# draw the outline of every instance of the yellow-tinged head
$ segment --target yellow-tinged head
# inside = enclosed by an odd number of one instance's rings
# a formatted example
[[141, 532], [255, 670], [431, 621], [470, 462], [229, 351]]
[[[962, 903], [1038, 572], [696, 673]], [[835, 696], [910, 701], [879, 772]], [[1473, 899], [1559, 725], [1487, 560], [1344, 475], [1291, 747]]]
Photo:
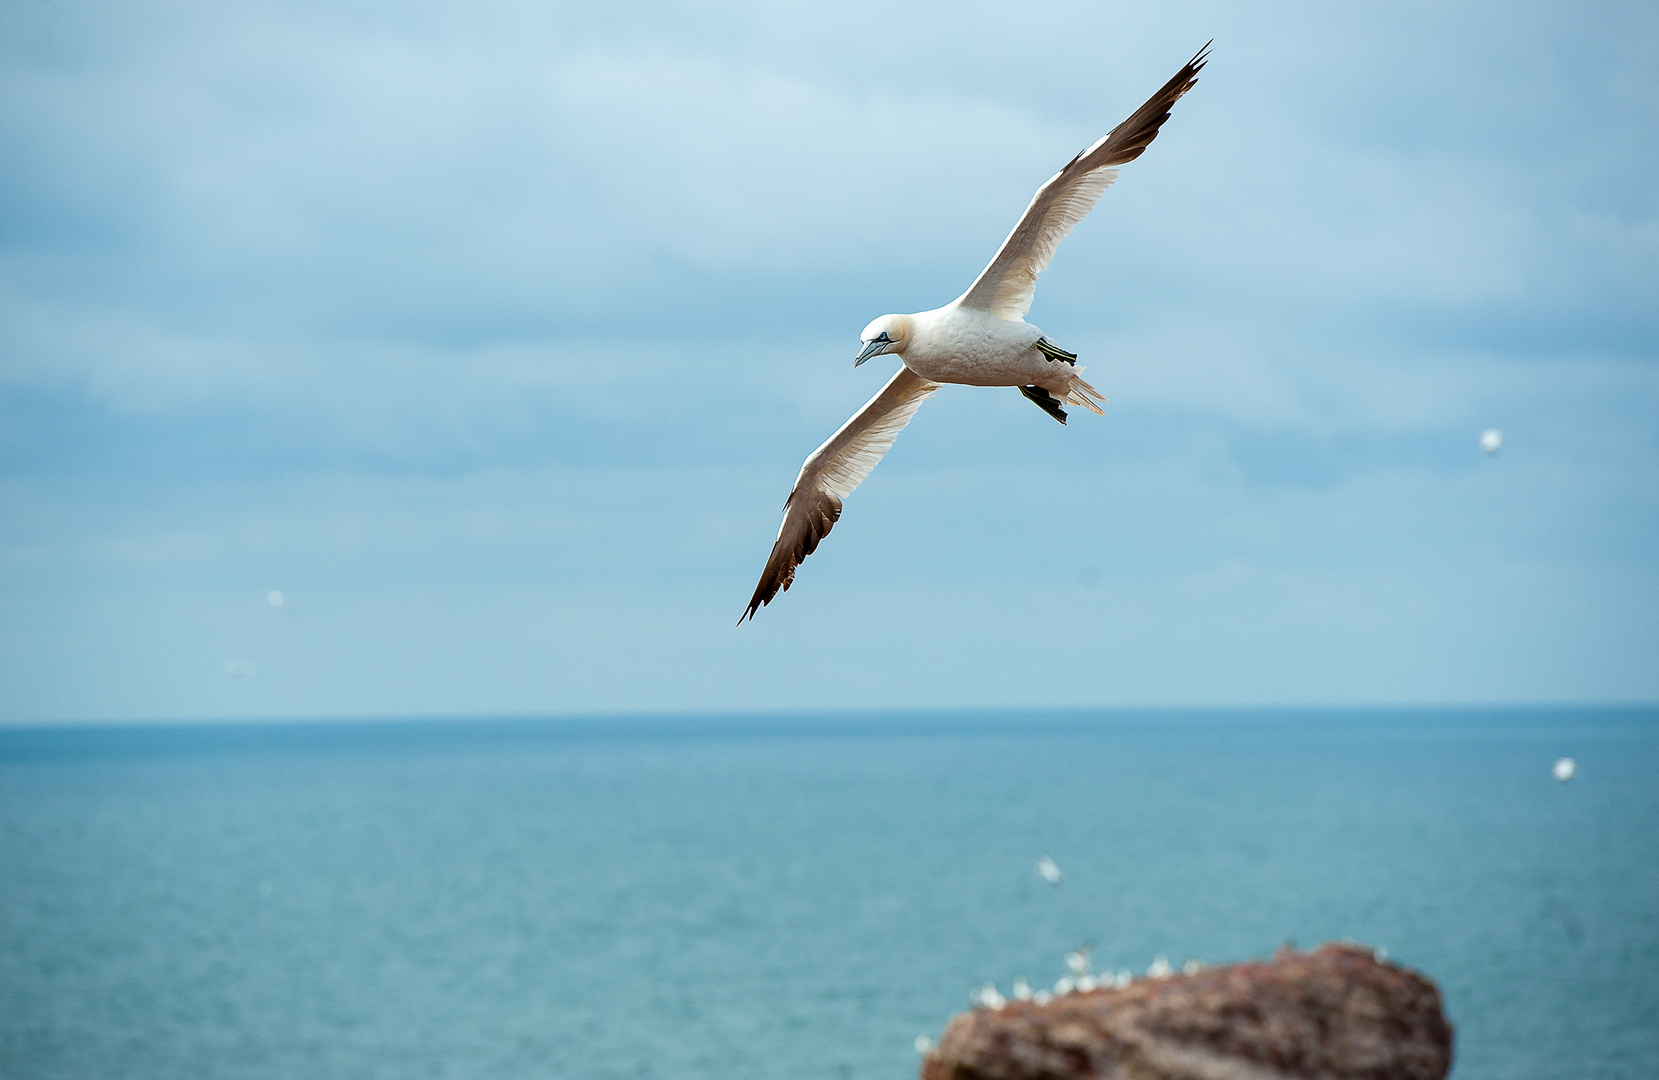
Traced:
[[862, 348], [855, 360], [855, 368], [873, 356], [891, 353], [902, 354], [911, 334], [911, 316], [888, 314], [880, 317], [870, 323], [861, 334]]

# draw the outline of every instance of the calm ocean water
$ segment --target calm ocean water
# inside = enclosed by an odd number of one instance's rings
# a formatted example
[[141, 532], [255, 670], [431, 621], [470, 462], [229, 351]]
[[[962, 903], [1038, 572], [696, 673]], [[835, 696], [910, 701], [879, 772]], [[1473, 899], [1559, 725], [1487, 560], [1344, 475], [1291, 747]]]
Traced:
[[[0, 732], [0, 1074], [8, 1078], [903, 1078], [916, 1073], [915, 1036], [936, 1033], [978, 983], [1055, 980], [1068, 950], [1090, 940], [1102, 966], [1143, 970], [1157, 954], [1216, 962], [1265, 955], [1287, 940], [1362, 939], [1438, 979], [1457, 1029], [1458, 1078], [1659, 1078], [1659, 711], [1499, 711], [906, 715], [775, 719], [228, 726]], [[1056, 889], [1032, 870], [1046, 851], [1066, 874]], [[1578, 759], [1578, 779], [1559, 785], [1549, 768], [1563, 754]]]

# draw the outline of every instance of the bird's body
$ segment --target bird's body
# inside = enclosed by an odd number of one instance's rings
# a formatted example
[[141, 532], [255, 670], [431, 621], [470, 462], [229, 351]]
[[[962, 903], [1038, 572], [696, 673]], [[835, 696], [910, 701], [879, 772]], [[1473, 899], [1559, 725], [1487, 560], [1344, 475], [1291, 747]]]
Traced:
[[904, 367], [932, 382], [985, 386], [1049, 385], [1057, 376], [1051, 369], [1059, 365], [1035, 348], [1042, 331], [1028, 323], [1001, 318], [986, 310], [964, 306], [958, 301], [937, 309], [908, 316], [914, 327], [903, 356]]
[[1101, 413], [1099, 392], [1082, 378], [1076, 356], [1049, 342], [1040, 329], [1023, 320], [1031, 304], [1037, 277], [1047, 266], [1060, 242], [1119, 175], [1115, 166], [1136, 159], [1155, 137], [1174, 103], [1191, 88], [1206, 59], [1208, 45], [1132, 116], [1077, 156], [1037, 191], [1026, 211], [984, 271], [964, 294], [945, 306], [920, 313], [881, 316], [866, 327], [855, 366], [877, 355], [897, 355], [903, 364], [882, 390], [808, 458], [785, 505], [785, 518], [744, 618], [748, 618], [792, 583], [796, 568], [838, 521], [844, 499], [868, 475], [924, 400], [945, 383], [1015, 388], [1063, 425], [1066, 404]]

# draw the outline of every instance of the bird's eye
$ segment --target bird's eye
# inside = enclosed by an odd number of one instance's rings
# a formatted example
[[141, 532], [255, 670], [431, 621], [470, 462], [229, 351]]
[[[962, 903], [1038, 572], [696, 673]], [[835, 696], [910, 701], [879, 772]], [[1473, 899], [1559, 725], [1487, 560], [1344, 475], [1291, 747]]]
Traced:
[[877, 342], [886, 343], [892, 340], [886, 332], [881, 332], [874, 340]]

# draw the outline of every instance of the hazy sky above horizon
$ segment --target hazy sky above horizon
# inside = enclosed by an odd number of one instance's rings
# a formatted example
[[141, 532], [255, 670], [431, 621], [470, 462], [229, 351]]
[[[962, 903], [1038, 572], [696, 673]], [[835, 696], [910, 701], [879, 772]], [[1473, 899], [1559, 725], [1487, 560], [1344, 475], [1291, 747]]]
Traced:
[[[1649, 4], [1107, 4], [947, 5], [140, 3], [16, 2], [0, 15], [0, 721], [927, 706], [1623, 701], [1659, 699], [1659, 12]], [[859, 330], [875, 315], [944, 304], [970, 283], [1043, 179], [1139, 104], [1211, 36], [1214, 59], [1154, 144], [1058, 251], [1029, 318], [1082, 358], [1109, 407], [1061, 428], [1013, 391], [947, 388], [922, 409], [788, 593], [742, 628], [733, 625], [754, 586], [800, 460], [887, 379], [890, 360], [851, 368]], [[1506, 438], [1491, 458], [1476, 443], [1487, 426]]]

